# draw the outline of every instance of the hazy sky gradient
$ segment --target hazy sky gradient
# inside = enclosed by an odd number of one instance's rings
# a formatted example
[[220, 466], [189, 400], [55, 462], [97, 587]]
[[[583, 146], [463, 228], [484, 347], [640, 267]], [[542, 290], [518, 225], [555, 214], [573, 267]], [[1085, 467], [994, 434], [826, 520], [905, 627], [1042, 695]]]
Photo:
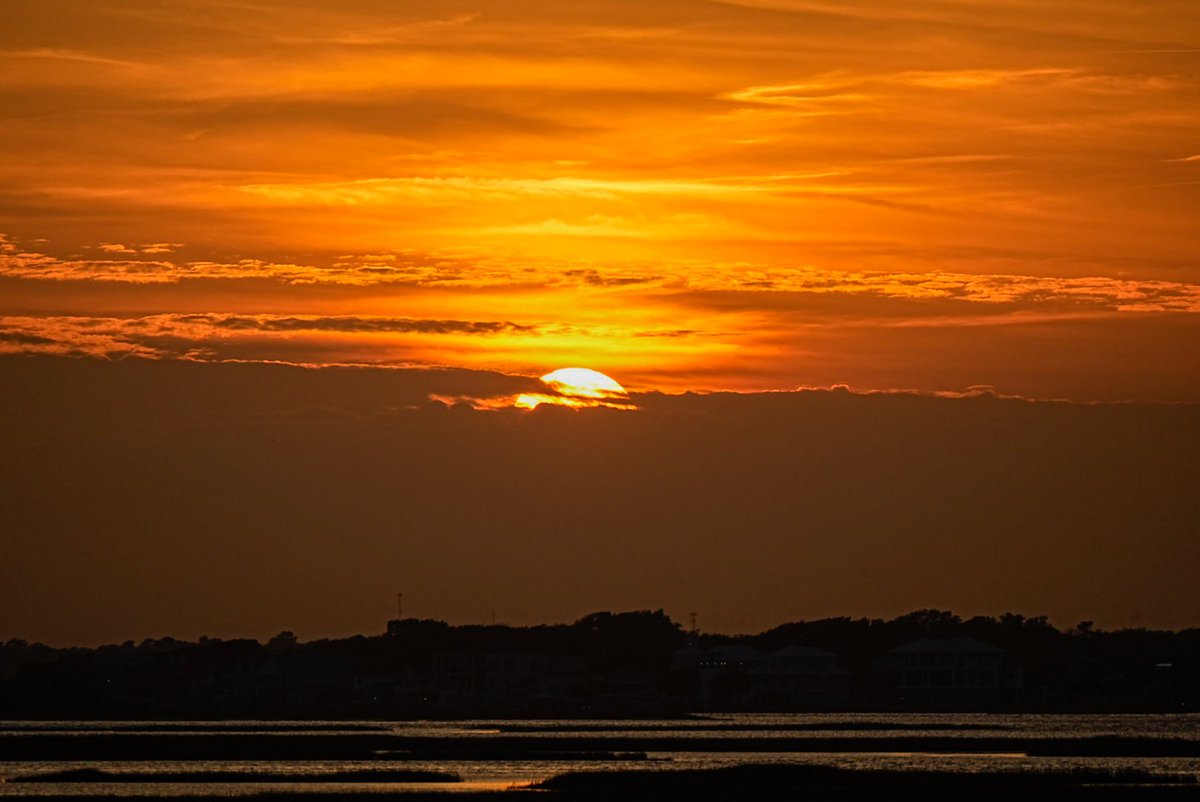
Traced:
[[483, 412], [428, 404], [428, 395], [488, 397], [535, 389], [535, 382], [486, 372], [428, 371], [0, 357], [7, 390], [0, 398], [0, 450], [22, 456], [0, 465], [0, 589], [0, 635], [65, 644], [118, 641], [170, 634], [268, 637], [285, 628], [307, 637], [381, 632], [402, 590], [409, 615], [475, 623], [570, 621], [595, 610], [664, 608], [679, 622], [696, 610], [706, 631], [758, 631], [785, 621], [837, 615], [888, 617], [928, 606], [970, 614], [1045, 614], [1064, 627], [1088, 618], [1103, 626], [1195, 627], [1200, 615], [1193, 573], [1200, 559], [1200, 496], [1194, 491], [1200, 440], [1200, 405], [1083, 404], [829, 391], [751, 394], [638, 395], [638, 412], [545, 408]]

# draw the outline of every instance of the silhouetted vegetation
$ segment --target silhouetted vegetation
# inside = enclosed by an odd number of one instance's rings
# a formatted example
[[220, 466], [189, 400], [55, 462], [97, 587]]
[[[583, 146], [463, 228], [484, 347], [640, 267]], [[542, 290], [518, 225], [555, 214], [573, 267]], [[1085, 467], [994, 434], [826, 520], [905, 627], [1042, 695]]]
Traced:
[[308, 760], [368, 762], [398, 760], [478, 762], [653, 762], [652, 754], [668, 754], [678, 750], [692, 753], [717, 754], [755, 752], [761, 755], [853, 753], [973, 754], [986, 755], [1019, 753], [1040, 757], [1141, 757], [1145, 758], [1200, 757], [1200, 740], [1176, 737], [1132, 736], [1061, 737], [957, 734], [909, 736], [787, 737], [746, 738], [734, 733], [721, 737], [665, 733], [646, 735], [488, 735], [481, 737], [381, 733], [376, 735], [335, 735], [298, 738], [248, 733], [220, 736], [204, 735], [76, 734], [6, 734], [0, 759], [24, 761], [289, 761]]
[[[701, 770], [569, 772], [529, 786], [515, 784], [504, 790], [481, 790], [471, 794], [473, 799], [510, 799], [536, 793], [538, 797], [562, 800], [679, 800], [825, 800], [853, 802], [866, 799], [935, 801], [968, 799], [1000, 801], [1044, 798], [1072, 802], [1099, 800], [1194, 800], [1197, 788], [1193, 777], [1139, 770], [1070, 769], [1023, 772], [995, 771], [972, 773], [920, 771], [861, 770], [820, 766], [778, 765], [742, 765], [725, 768]], [[266, 790], [241, 798], [257, 800], [295, 799], [295, 790]], [[348, 792], [304, 791], [304, 799], [320, 802], [345, 799]], [[405, 789], [403, 800], [445, 799], [444, 794], [434, 791]], [[383, 794], [393, 799], [398, 789], [381, 786], [352, 794], [369, 798]], [[189, 800], [228, 799], [215, 793], [210, 796], [188, 794]], [[79, 799], [83, 797], [38, 795], [43, 799]], [[139, 795], [141, 799], [176, 798]]]
[[371, 769], [347, 771], [290, 772], [268, 771], [113, 771], [102, 769], [85, 768], [21, 775], [7, 781], [14, 783], [185, 783], [192, 784], [221, 783], [458, 783], [463, 779], [458, 775], [448, 772], [420, 770]]
[[[661, 611], [591, 614], [572, 624], [532, 626], [452, 626], [439, 621], [409, 619], [390, 622], [387, 634], [303, 643], [285, 632], [263, 644], [249, 639], [183, 641], [167, 638], [93, 648], [55, 648], [13, 640], [0, 645], [0, 718], [122, 718], [337, 717], [386, 718], [503, 715], [569, 716], [656, 715], [732, 709], [969, 709], [1026, 711], [1186, 711], [1200, 709], [1200, 630], [1160, 631], [1137, 629], [1102, 631], [1086, 621], [1064, 632], [1042, 618], [1011, 614], [963, 619], [948, 612], [926, 609], [890, 620], [838, 618], [786, 624], [753, 636], [687, 633]], [[992, 651], [997, 669], [971, 694], [916, 694], [899, 682], [890, 657], [899, 646], [928, 642], [975, 643]], [[821, 656], [834, 693], [810, 682], [813, 694], [782, 697], [759, 692], [758, 678], [775, 655]]]

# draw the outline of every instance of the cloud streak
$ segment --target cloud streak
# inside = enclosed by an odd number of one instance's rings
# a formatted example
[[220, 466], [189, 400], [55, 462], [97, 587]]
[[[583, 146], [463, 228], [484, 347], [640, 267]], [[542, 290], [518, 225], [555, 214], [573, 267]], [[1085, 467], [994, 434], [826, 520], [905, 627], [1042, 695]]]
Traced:
[[[719, 262], [673, 262], [568, 266], [548, 261], [529, 261], [515, 274], [508, 265], [487, 256], [404, 252], [339, 256], [327, 265], [282, 264], [249, 258], [236, 262], [99, 259], [70, 260], [25, 250], [9, 237], [0, 241], [0, 276], [30, 281], [85, 281], [164, 284], [203, 280], [267, 279], [285, 284], [325, 284], [369, 287], [379, 285], [483, 288], [580, 287], [634, 294], [685, 289], [696, 292], [799, 293], [830, 295], [870, 295], [898, 299], [953, 299], [982, 304], [1013, 304], [1034, 308], [1066, 303], [1104, 310], [1147, 312], [1200, 312], [1200, 283], [1101, 276], [1060, 277], [999, 273], [848, 271]], [[143, 246], [103, 245], [99, 249], [115, 256], [149, 254], [182, 247], [176, 244]], [[339, 319], [298, 316], [284, 319], [315, 329], [323, 319], [336, 326]], [[230, 325], [270, 327], [282, 323], [232, 318]]]
[[358, 335], [378, 335], [401, 334], [483, 336], [534, 332], [534, 328], [505, 321], [472, 321], [344, 316], [328, 317], [308, 316], [189, 314], [168, 314], [131, 318], [65, 316], [33, 317], [0, 316], [0, 334], [7, 345], [0, 344], [1, 351], [20, 351], [108, 357], [116, 355], [134, 355], [161, 358], [185, 357], [196, 358], [209, 353], [218, 340], [243, 336], [312, 333]]

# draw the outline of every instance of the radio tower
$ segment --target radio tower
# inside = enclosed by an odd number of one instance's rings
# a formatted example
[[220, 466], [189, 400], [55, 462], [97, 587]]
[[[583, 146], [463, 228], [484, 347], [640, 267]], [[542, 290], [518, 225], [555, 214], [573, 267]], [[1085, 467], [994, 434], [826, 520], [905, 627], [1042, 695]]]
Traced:
[[397, 593], [397, 614], [398, 612], [397, 620], [403, 620], [403, 593]]

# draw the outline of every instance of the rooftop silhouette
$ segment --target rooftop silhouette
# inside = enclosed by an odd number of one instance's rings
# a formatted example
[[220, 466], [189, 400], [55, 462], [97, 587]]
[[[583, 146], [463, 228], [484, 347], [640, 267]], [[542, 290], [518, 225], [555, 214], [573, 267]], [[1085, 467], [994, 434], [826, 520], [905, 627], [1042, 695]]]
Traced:
[[197, 643], [165, 638], [91, 648], [52, 648], [13, 640], [0, 646], [0, 716], [7, 718], [282, 718], [359, 717], [371, 719], [436, 717], [669, 715], [709, 711], [886, 710], [1114, 711], [1200, 710], [1200, 631], [1101, 630], [1086, 621], [1064, 632], [1041, 618], [1012, 614], [964, 619], [945, 611], [923, 610], [889, 620], [838, 618], [784, 624], [755, 635], [733, 636], [686, 631], [660, 610], [590, 614], [573, 623], [519, 627], [500, 625], [452, 626], [440, 621], [410, 618], [390, 621], [384, 634], [302, 642], [286, 631], [266, 641], [201, 638]]

